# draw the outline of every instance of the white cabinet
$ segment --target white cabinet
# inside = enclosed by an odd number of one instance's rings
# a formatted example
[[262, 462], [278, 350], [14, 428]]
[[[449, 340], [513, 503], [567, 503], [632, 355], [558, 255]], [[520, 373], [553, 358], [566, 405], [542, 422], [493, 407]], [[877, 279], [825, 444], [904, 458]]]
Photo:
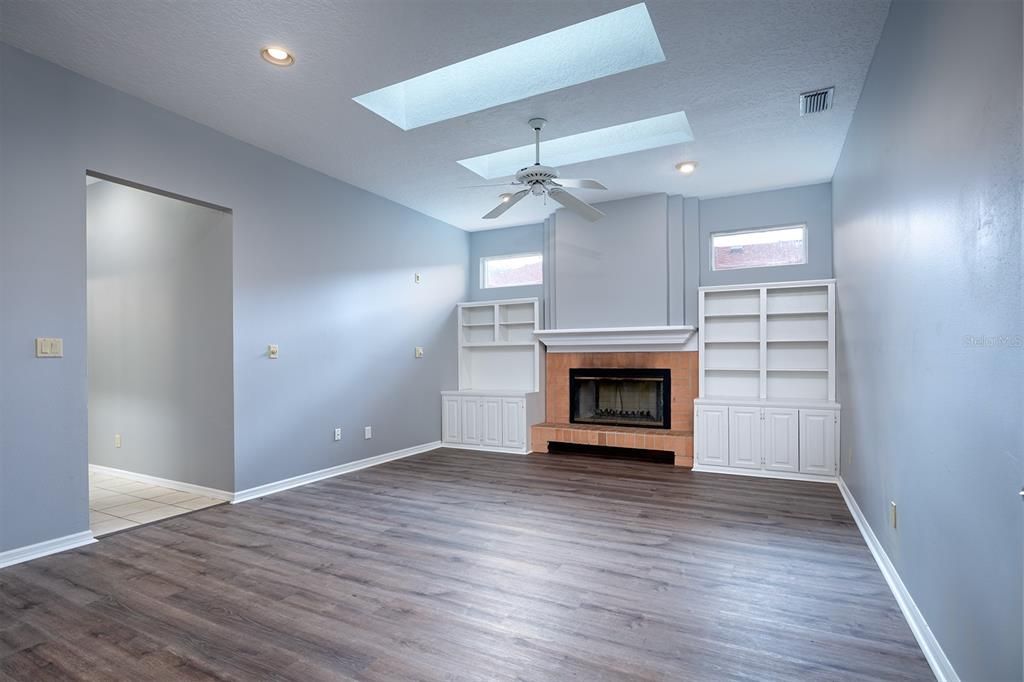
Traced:
[[530, 451], [530, 426], [544, 421], [544, 348], [534, 335], [540, 321], [539, 299], [535, 298], [460, 303], [457, 307], [458, 341], [458, 390], [442, 391], [442, 442], [458, 447], [499, 452], [526, 453]]
[[786, 478], [815, 479], [834, 479], [838, 473], [837, 465], [839, 405], [806, 409], [793, 405], [776, 405], [755, 401], [727, 404], [698, 398], [695, 402], [695, 470]]
[[713, 466], [724, 466], [728, 464], [729, 446], [728, 408], [720, 406], [708, 406], [699, 410], [697, 418], [698, 426], [696, 433], [696, 457], [700, 463]]
[[525, 447], [525, 400], [504, 398], [501, 400], [502, 406], [502, 447], [519, 449]]
[[836, 429], [838, 418], [835, 412], [824, 410], [800, 410], [799, 426], [801, 450], [800, 455], [800, 471], [807, 474], [834, 475], [836, 467]]
[[459, 401], [461, 416], [459, 427], [461, 438], [458, 442], [473, 445], [481, 445], [481, 421], [480, 416], [482, 411], [480, 401], [475, 397], [471, 399], [464, 398]]
[[442, 440], [446, 442], [461, 442], [462, 436], [460, 427], [461, 419], [460, 411], [462, 407], [457, 396], [447, 395], [442, 395], [442, 413], [443, 417], [442, 426]]
[[480, 399], [481, 441], [481, 445], [501, 447], [502, 443], [502, 399], [498, 397], [488, 397]]
[[447, 391], [442, 393], [442, 438], [444, 443], [463, 448], [502, 452], [527, 453], [529, 449], [529, 426], [532, 419], [542, 420], [543, 400], [539, 393], [509, 392], [493, 394], [483, 392]]
[[764, 413], [764, 435], [763, 444], [765, 469], [777, 471], [795, 472], [799, 471], [799, 410], [787, 408], [765, 408]]
[[694, 403], [695, 470], [708, 470], [774, 477], [821, 480], [836, 478], [840, 406], [836, 401], [835, 279], [825, 279], [700, 288], [698, 297], [699, 337], [699, 397]]
[[761, 426], [761, 409], [754, 407], [729, 407], [729, 431], [728, 435], [729, 449], [729, 465], [735, 467], [759, 469], [762, 465], [761, 448], [762, 439]]

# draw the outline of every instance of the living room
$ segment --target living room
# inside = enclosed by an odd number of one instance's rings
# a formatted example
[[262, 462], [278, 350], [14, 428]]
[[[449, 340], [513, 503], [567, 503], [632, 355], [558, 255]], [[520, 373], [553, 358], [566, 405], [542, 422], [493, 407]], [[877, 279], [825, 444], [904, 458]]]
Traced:
[[0, 0], [0, 679], [330, 678], [335, 679], [847, 679], [1020, 680], [1024, 674], [1024, 389], [1022, 249], [1023, 23], [1021, 0], [869, 0], [470, 2], [458, 0], [323, 3]]

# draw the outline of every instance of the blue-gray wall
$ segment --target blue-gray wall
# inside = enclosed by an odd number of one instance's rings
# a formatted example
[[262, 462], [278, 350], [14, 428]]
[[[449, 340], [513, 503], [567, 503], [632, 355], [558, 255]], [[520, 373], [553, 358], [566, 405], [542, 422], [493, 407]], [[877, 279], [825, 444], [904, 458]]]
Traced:
[[[832, 278], [831, 184], [820, 184], [705, 200], [656, 194], [596, 204], [607, 216], [593, 224], [564, 209], [557, 210], [543, 225], [499, 229], [472, 234], [472, 277], [478, 278], [478, 257], [543, 249], [545, 257], [545, 283], [542, 291], [504, 290], [516, 295], [544, 296], [546, 325], [553, 328], [579, 328], [697, 324], [697, 290], [699, 286]], [[806, 223], [808, 231], [808, 264], [722, 272], [709, 271], [710, 236], [713, 232], [742, 230]], [[478, 299], [498, 298], [500, 290], [478, 290], [474, 278], [473, 293]]]
[[[832, 278], [832, 211], [830, 182], [813, 185], [704, 200], [699, 202], [700, 242], [700, 286], [725, 285]], [[741, 231], [767, 227], [796, 225], [805, 224], [807, 228], [807, 263], [802, 265], [781, 266], [738, 270], [715, 271], [711, 269], [711, 234], [719, 232]]]
[[544, 253], [544, 224], [538, 224], [481, 231], [470, 233], [470, 262], [469, 267], [471, 300], [491, 300], [532, 297], [543, 298], [543, 285], [484, 289], [480, 287], [480, 262], [483, 257], [537, 252]]
[[[0, 551], [87, 530], [87, 443], [85, 171], [90, 169], [233, 210], [235, 488], [242, 489], [440, 438], [439, 390], [456, 386], [455, 303], [468, 297], [469, 238], [465, 232], [226, 136], [6, 46], [0, 44]], [[64, 359], [33, 359], [33, 337], [55, 336], [64, 338]], [[264, 354], [268, 343], [280, 344], [281, 359], [269, 361]], [[335, 425], [345, 429], [342, 443], [332, 441]], [[414, 360], [413, 347], [425, 346], [427, 358]], [[363, 425], [374, 426], [374, 439], [362, 439]], [[414, 272], [423, 272], [423, 284], [414, 284]]]
[[[553, 279], [549, 286], [555, 326], [563, 329], [663, 325], [669, 322], [669, 242], [668, 197], [664, 193], [601, 203], [597, 205], [606, 215], [600, 220], [592, 223], [567, 210], [557, 211], [552, 222], [553, 238], [550, 243], [553, 252], [549, 256], [553, 263]], [[678, 262], [682, 256], [680, 243], [672, 261]], [[681, 223], [673, 223], [673, 229], [681, 230]]]
[[[234, 489], [232, 269], [231, 213], [109, 182], [98, 182], [87, 186], [87, 327], [89, 463], [101, 465], [222, 490]], [[121, 447], [115, 447], [114, 434], [121, 435]]]
[[[959, 676], [964, 680], [1022, 680], [1022, 548], [1024, 504], [1018, 494], [1024, 481], [1024, 362], [1021, 251], [1022, 10], [1020, 1], [947, 2], [894, 0], [833, 180], [835, 263], [838, 305], [839, 390], [843, 408], [841, 474]], [[890, 499], [898, 504], [898, 529], [892, 529], [886, 519]]]

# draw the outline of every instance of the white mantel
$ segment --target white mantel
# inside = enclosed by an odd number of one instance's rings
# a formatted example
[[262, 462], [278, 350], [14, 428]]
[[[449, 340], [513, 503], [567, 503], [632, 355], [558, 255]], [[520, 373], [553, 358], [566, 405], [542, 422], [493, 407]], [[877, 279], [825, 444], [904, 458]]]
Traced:
[[539, 330], [533, 333], [546, 347], [548, 352], [558, 353], [581, 352], [642, 352], [697, 351], [696, 328], [688, 325], [660, 326]]

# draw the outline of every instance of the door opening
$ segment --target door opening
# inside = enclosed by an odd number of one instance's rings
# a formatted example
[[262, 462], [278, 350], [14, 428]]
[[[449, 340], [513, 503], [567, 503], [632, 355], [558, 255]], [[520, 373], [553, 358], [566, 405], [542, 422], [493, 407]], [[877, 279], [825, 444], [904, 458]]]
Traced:
[[233, 486], [232, 213], [228, 210], [181, 198], [93, 173], [86, 176], [88, 425], [89, 433], [90, 528], [98, 536], [217, 504]]

